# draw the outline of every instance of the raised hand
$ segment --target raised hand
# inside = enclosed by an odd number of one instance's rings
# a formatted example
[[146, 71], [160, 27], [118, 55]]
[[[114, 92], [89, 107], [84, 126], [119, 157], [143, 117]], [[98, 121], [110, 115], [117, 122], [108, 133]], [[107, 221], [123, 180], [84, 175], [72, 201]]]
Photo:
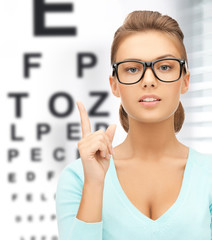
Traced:
[[112, 154], [112, 143], [114, 136], [116, 128], [116, 124], [110, 125], [105, 131], [101, 129], [91, 134], [91, 130], [90, 121], [87, 112], [82, 102], [76, 101], [80, 113], [81, 123], [82, 135], [82, 139], [78, 143], [78, 147], [82, 161], [84, 172], [84, 180], [87, 182], [100, 183], [100, 184], [104, 183], [105, 176], [110, 164], [110, 154]]

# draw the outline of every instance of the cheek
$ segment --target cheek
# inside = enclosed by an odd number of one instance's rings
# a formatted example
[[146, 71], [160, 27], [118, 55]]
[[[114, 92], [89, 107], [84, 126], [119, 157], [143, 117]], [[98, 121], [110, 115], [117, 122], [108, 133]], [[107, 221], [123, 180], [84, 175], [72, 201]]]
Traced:
[[175, 100], [178, 101], [180, 97], [181, 87], [181, 81], [176, 81], [178, 82], [174, 82], [169, 85], [171, 86], [167, 85], [165, 89], [164, 87], [164, 90], [166, 93], [167, 98], [171, 100]]
[[132, 104], [135, 100], [136, 102], [136, 90], [135, 86], [132, 86], [122, 85], [120, 86], [119, 87], [119, 91], [121, 99], [122, 105], [124, 105], [131, 102]]
[[173, 83], [169, 85], [171, 86], [166, 86], [164, 89], [164, 103], [165, 109], [166, 109], [172, 113], [173, 113], [177, 110], [180, 99], [181, 86], [181, 82], [179, 81]]
[[134, 111], [136, 110], [136, 102], [138, 105], [138, 100], [141, 95], [142, 97], [141, 90], [139, 95], [138, 87], [137, 89], [136, 86], [119, 85], [119, 91], [121, 103], [123, 107], [129, 116], [130, 115], [134, 115]]

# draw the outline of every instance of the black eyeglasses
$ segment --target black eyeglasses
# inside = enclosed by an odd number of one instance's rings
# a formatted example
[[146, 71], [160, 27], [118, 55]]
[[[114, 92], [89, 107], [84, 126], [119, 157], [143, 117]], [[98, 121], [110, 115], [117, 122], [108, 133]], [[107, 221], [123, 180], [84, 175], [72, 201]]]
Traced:
[[143, 77], [145, 73], [147, 67], [151, 67], [152, 70], [154, 74], [157, 79], [163, 82], [174, 82], [179, 80], [182, 74], [182, 70], [184, 65], [185, 67], [185, 72], [186, 74], [188, 68], [187, 65], [186, 61], [184, 59], [172, 58], [163, 58], [165, 59], [160, 59], [153, 61], [144, 61], [132, 60], [128, 60], [117, 62], [116, 62], [112, 64], [113, 70], [112, 77], [116, 73], [117, 78], [120, 83], [129, 85], [130, 84], [134, 84], [140, 81]]

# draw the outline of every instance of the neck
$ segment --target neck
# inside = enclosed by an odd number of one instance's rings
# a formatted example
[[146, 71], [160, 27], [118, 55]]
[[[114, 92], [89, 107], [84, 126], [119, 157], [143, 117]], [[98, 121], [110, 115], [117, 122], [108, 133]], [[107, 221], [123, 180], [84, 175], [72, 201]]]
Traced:
[[141, 158], [147, 160], [154, 160], [163, 158], [165, 156], [171, 156], [181, 148], [182, 150], [182, 144], [177, 140], [174, 129], [174, 114], [170, 118], [163, 120], [159, 122], [140, 122], [136, 120], [129, 117], [129, 129], [128, 134], [126, 138], [123, 143], [126, 148], [125, 148], [131, 158]]

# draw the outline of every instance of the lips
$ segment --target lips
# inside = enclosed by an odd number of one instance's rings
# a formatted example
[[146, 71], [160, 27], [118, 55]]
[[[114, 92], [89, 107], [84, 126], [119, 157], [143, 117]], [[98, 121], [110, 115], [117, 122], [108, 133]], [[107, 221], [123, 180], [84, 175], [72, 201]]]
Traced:
[[149, 94], [151, 95], [143, 95], [139, 100], [139, 102], [143, 101], [143, 99], [148, 98], [154, 98], [158, 100], [159, 101], [161, 101], [161, 98], [158, 96], [154, 94]]

